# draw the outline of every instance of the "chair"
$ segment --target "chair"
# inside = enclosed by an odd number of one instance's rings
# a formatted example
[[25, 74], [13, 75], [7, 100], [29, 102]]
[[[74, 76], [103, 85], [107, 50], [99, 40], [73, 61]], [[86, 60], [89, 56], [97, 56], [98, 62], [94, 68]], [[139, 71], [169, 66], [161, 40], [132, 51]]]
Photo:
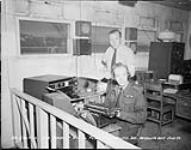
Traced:
[[148, 115], [147, 120], [153, 121], [159, 124], [159, 130], [161, 136], [161, 128], [162, 126], [167, 124], [173, 122], [174, 118], [174, 106], [166, 101], [165, 100], [165, 96], [163, 95], [163, 91], [162, 84], [158, 82], [145, 82], [144, 85], [144, 95], [146, 99], [148, 104], [148, 108], [147, 109]]

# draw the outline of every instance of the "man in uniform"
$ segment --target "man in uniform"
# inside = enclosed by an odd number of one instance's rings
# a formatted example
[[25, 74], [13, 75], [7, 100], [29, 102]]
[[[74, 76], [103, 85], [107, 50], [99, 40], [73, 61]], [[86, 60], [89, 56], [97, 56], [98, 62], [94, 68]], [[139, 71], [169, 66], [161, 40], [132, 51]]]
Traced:
[[131, 140], [131, 137], [137, 136], [138, 130], [142, 124], [144, 124], [145, 121], [147, 116], [147, 108], [146, 101], [144, 98], [142, 89], [140, 88], [132, 82], [129, 81], [130, 74], [127, 66], [121, 63], [117, 63], [117, 64], [113, 66], [112, 70], [113, 78], [117, 81], [118, 85], [118, 86], [114, 85], [111, 83], [109, 83], [107, 89], [105, 102], [105, 106], [112, 108], [121, 108], [119, 109], [121, 110], [116, 113], [117, 121], [117, 125], [118, 125], [122, 128], [120, 132], [120, 137], [132, 143], [137, 142], [135, 139], [135, 141]]

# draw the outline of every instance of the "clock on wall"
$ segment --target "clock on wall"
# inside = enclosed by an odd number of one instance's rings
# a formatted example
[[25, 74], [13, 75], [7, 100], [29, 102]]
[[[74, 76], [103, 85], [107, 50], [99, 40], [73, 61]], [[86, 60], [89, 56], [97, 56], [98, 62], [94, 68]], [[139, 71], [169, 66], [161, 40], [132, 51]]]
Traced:
[[87, 21], [76, 21], [75, 25], [76, 31], [75, 29], [76, 33], [76, 36], [89, 37], [91, 36], [91, 22]]

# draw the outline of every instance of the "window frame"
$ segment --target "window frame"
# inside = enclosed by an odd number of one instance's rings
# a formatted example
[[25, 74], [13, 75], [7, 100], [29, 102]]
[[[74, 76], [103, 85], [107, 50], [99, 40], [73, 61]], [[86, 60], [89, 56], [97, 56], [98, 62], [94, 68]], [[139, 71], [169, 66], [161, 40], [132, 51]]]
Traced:
[[[20, 17], [17, 17], [16, 20], [16, 32], [17, 38], [16, 36], [17, 48], [17, 53], [16, 55], [20, 57], [45, 57], [56, 56], [71, 55], [73, 51], [72, 48], [73, 50], [72, 43], [72, 39], [73, 35], [72, 32], [71, 32], [74, 27], [73, 28], [73, 23], [72, 21], [64, 20], [51, 19], [39, 18]], [[21, 51], [20, 34], [20, 21], [23, 21], [21, 20], [27, 21], [42, 22], [59, 23], [63, 23], [68, 24], [69, 28], [68, 26], [68, 36], [67, 49], [67, 53], [59, 53], [55, 54], [57, 53], [51, 54], [52, 53], [46, 54], [47, 53], [41, 54], [22, 54]]]

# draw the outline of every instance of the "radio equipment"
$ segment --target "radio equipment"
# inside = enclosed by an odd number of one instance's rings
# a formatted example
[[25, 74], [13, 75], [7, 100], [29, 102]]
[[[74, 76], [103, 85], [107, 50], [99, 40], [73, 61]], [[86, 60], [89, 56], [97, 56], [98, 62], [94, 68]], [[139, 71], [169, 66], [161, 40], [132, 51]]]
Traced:
[[63, 92], [71, 98], [76, 98], [78, 97], [76, 93], [76, 89], [78, 82], [77, 84], [77, 80], [75, 77], [71, 77], [55, 75], [41, 75], [43, 76], [38, 76], [26, 78], [24, 78], [24, 92], [30, 95], [42, 100], [44, 94], [58, 91], [62, 91]]

